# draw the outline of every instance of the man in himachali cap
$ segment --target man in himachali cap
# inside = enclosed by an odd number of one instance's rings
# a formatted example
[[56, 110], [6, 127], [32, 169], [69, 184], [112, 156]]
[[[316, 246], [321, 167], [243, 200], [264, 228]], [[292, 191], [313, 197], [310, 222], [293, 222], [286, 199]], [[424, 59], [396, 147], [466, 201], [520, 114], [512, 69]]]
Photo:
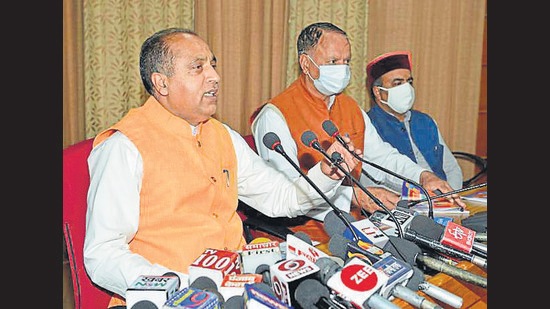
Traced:
[[403, 68], [412, 71], [411, 58], [411, 53], [408, 51], [396, 51], [383, 54], [370, 61], [367, 65], [366, 69], [367, 75], [367, 89], [372, 93], [372, 85], [374, 81], [386, 73], [395, 69]]

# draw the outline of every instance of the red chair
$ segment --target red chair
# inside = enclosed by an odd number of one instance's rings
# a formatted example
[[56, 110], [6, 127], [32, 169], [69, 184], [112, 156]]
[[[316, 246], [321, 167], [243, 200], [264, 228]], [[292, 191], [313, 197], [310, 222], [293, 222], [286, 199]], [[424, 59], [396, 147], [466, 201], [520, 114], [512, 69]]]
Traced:
[[107, 308], [111, 295], [113, 294], [92, 283], [85, 270], [83, 258], [83, 250], [85, 231], [85, 221], [87, 205], [87, 192], [89, 185], [89, 173], [88, 169], [87, 158], [92, 148], [93, 139], [91, 138], [70, 146], [63, 150], [63, 232], [71, 271], [71, 275], [75, 305], [75, 309], [88, 309]]

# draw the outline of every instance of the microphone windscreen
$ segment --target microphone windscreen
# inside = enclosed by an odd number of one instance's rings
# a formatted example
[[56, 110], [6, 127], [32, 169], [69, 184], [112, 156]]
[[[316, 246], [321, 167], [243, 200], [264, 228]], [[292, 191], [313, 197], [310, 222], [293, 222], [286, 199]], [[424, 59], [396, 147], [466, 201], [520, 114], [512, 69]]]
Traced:
[[412, 218], [409, 228], [410, 230], [414, 231], [418, 234], [434, 240], [439, 240], [443, 234], [445, 228], [428, 217], [423, 215], [417, 215]]
[[223, 296], [218, 290], [216, 283], [210, 278], [205, 276], [202, 276], [198, 277], [189, 285], [190, 287], [214, 293], [218, 298], [220, 304], [224, 304], [225, 300]]
[[[324, 219], [324, 229], [327, 234], [331, 237], [335, 235], [343, 235], [347, 227], [340, 217], [336, 213], [333, 209], [332, 211], [328, 212]], [[354, 217], [350, 214], [346, 212], [342, 212], [343, 216], [350, 222], [356, 221]]]
[[308, 130], [309, 131], [305, 131], [301, 136], [301, 140], [303, 144], [309, 147], [311, 147], [313, 142], [317, 139], [316, 135], [312, 132]]
[[296, 232], [292, 235], [294, 236], [305, 242], [309, 245], [313, 246], [312, 240], [311, 239], [308, 234], [304, 233], [306, 232], [299, 231], [297, 232]]
[[329, 250], [333, 256], [339, 257], [345, 261], [346, 260], [347, 252], [347, 244], [351, 242], [353, 242], [340, 234], [335, 234], [330, 238], [329, 243]]
[[270, 285], [272, 284], [271, 280], [270, 271], [270, 266], [266, 264], [261, 264], [259, 265], [258, 265], [255, 271], [256, 274], [261, 274], [262, 276], [262, 282], [266, 284], [266, 285]]
[[408, 240], [394, 236], [388, 236], [388, 241], [382, 249], [386, 252], [389, 252], [396, 258], [406, 262], [411, 265], [416, 265], [416, 259], [417, 255], [421, 254], [422, 250], [414, 243]]
[[339, 271], [342, 267], [330, 257], [319, 257], [315, 262], [315, 264], [319, 267], [319, 271], [317, 272], [317, 276], [320, 282], [321, 282], [326, 285], [329, 278]]
[[128, 309], [158, 309], [157, 305], [156, 305], [152, 302], [148, 300], [143, 300], [136, 302], [136, 303]]
[[241, 295], [235, 295], [227, 299], [224, 305], [224, 309], [243, 309], [244, 307], [244, 297]]
[[262, 140], [265, 146], [270, 149], [274, 150], [276, 144], [280, 144], [280, 139], [276, 134], [272, 132], [269, 132], [265, 134]]
[[416, 292], [419, 288], [420, 283], [424, 282], [425, 281], [424, 272], [419, 268], [415, 266], [412, 266], [413, 270], [413, 274], [406, 284], [406, 287]]
[[337, 133], [338, 135], [338, 130], [334, 124], [331, 120], [326, 120], [322, 123], [322, 127], [327, 134], [332, 137], [334, 137]]
[[329, 299], [330, 297], [330, 293], [329, 289], [320, 282], [314, 279], [305, 279], [298, 285], [295, 291], [294, 295], [297, 302], [303, 309], [313, 309], [318, 308], [316, 304], [322, 297]]
[[274, 292], [274, 290], [267, 284], [262, 282], [260, 283], [252, 283], [253, 287], [267, 295], [273, 296], [273, 297], [277, 298], [277, 297]]

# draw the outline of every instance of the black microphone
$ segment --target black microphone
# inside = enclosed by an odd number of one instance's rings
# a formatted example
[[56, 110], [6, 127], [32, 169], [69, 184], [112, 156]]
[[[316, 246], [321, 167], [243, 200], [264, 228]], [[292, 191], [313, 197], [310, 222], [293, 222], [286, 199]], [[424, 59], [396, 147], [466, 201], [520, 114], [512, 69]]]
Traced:
[[[336, 163], [340, 161], [338, 157], [342, 155], [334, 151], [332, 155], [333, 156], [329, 156], [320, 144], [316, 136], [313, 132], [308, 130], [302, 134], [301, 139], [303, 144], [317, 150], [321, 153], [334, 165], [341, 171], [355, 184], [373, 200], [376, 204], [387, 212], [393, 219], [398, 229], [400, 237], [403, 237], [403, 232], [401, 226], [396, 222], [399, 222], [388, 208], [375, 196], [369, 191], [356, 179], [338, 163]], [[360, 238], [356, 238], [357, 241]], [[355, 155], [356, 155], [352, 152], [351, 153]]]
[[465, 252], [464, 251], [441, 243], [440, 239], [444, 232], [444, 228], [430, 219], [424, 216], [415, 216], [405, 234], [405, 238], [414, 242], [424, 247], [430, 248], [443, 254], [469, 261], [478, 266], [485, 268], [487, 268], [487, 260], [480, 256]]
[[[432, 239], [437, 240], [443, 245], [447, 245], [467, 253], [471, 253], [487, 259], [487, 245], [479, 242], [475, 241], [475, 236], [476, 232], [461, 225], [449, 222], [445, 227], [424, 216], [420, 216], [416, 219], [416, 215], [411, 221], [409, 228], [414, 230], [419, 234]], [[460, 242], [463, 237], [468, 241], [468, 245], [465, 246]], [[454, 233], [445, 233], [446, 229], [454, 230]]]
[[[388, 242], [383, 249], [371, 244], [363, 242], [353, 242], [340, 235], [335, 235], [330, 239], [329, 248], [332, 254], [342, 257], [346, 261], [354, 257], [363, 259], [375, 265], [384, 259], [389, 256], [394, 256], [412, 266], [413, 274], [406, 283], [406, 287], [414, 291], [420, 290], [432, 297], [459, 309], [462, 305], [462, 298], [450, 292], [435, 286], [426, 281], [423, 272], [417, 265], [421, 262], [425, 266], [464, 280], [481, 286], [486, 285], [486, 279], [480, 276], [472, 274], [465, 270], [452, 266], [433, 258], [422, 256], [422, 251], [417, 245], [407, 240], [393, 236], [391, 238], [391, 243]], [[319, 263], [329, 264], [329, 261], [325, 262], [319, 258], [316, 263], [320, 269], [318, 274], [320, 282], [325, 282], [336, 271], [330, 271], [326, 276], [324, 272], [328, 267]]]
[[225, 300], [223, 296], [218, 290], [218, 288], [215, 282], [211, 278], [204, 276], [200, 276], [195, 279], [189, 286], [189, 287], [201, 290], [210, 292], [215, 294], [218, 298], [219, 303], [223, 306], [225, 302]]
[[295, 298], [298, 304], [304, 309], [314, 309], [318, 308], [323, 309], [342, 309], [339, 305], [335, 304], [330, 298], [330, 290], [320, 282], [314, 279], [307, 279], [299, 283], [295, 291]]
[[323, 122], [322, 126], [326, 133], [330, 136], [335, 138], [356, 158], [362, 162], [374, 167], [387, 173], [395, 177], [404, 181], [412, 184], [420, 189], [426, 197], [428, 204], [429, 208], [428, 213], [428, 217], [434, 219], [433, 210], [433, 204], [431, 198], [428, 193], [426, 189], [418, 183], [414, 181], [396, 173], [385, 168], [381, 166], [366, 160], [353, 152], [349, 150], [349, 149], [343, 139], [340, 135], [338, 129], [332, 121], [327, 119]]
[[381, 249], [385, 252], [388, 252], [398, 257], [402, 257], [404, 261], [412, 265], [418, 266], [420, 264], [437, 271], [473, 284], [486, 288], [487, 286], [487, 278], [470, 272], [437, 259], [423, 254], [419, 246], [409, 240], [392, 236], [388, 236], [391, 240]]
[[267, 132], [262, 139], [265, 146], [270, 149], [275, 151], [283, 156], [318, 193], [334, 211], [342, 221], [351, 231], [355, 239], [360, 239], [359, 238], [351, 226], [350, 222], [345, 218], [342, 211], [333, 204], [328, 198], [300, 168], [286, 153], [283, 148], [281, 144], [280, 139], [276, 134], [272, 132]]

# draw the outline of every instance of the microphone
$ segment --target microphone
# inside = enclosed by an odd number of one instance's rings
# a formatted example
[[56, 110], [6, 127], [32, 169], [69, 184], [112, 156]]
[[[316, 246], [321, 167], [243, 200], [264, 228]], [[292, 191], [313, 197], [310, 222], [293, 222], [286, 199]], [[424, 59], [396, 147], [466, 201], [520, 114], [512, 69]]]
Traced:
[[356, 158], [362, 162], [374, 167], [387, 173], [395, 177], [404, 181], [412, 184], [420, 189], [426, 197], [428, 204], [429, 209], [428, 212], [428, 217], [433, 218], [433, 204], [431, 198], [428, 193], [426, 189], [418, 183], [414, 181], [396, 173], [376, 164], [366, 160], [360, 156], [350, 151], [343, 139], [340, 135], [338, 130], [334, 123], [328, 119], [322, 123], [323, 130], [330, 136], [335, 138]]
[[[270, 309], [292, 309], [293, 307], [289, 306], [276, 297], [271, 291], [266, 290], [265, 287], [260, 284], [245, 284], [244, 290], [244, 306], [247, 308], [263, 309], [261, 308]], [[231, 309], [226, 307], [224, 308]]]
[[203, 276], [201, 276], [192, 281], [189, 287], [192, 288], [200, 290], [209, 292], [217, 296], [219, 302], [222, 307], [225, 302], [225, 299], [222, 294], [218, 291], [218, 287], [216, 283], [210, 278]]
[[[263, 140], [264, 145], [268, 148], [275, 151], [283, 156], [317, 192], [326, 202], [338, 216], [342, 221], [345, 225], [351, 228], [351, 224], [347, 220], [340, 209], [335, 206], [328, 198], [300, 168], [286, 153], [283, 148], [281, 144], [280, 139], [274, 132], [269, 132], [264, 135]], [[354, 234], [354, 238], [358, 239], [357, 235], [352, 231]]]
[[446, 274], [452, 277], [457, 278], [469, 283], [486, 288], [487, 286], [487, 278], [470, 272], [434, 258], [423, 254], [421, 249], [413, 242], [406, 239], [389, 236], [390, 240], [382, 250], [384, 251], [400, 257], [406, 262], [412, 265], [422, 264], [429, 268]]
[[360, 308], [387, 309], [389, 308], [394, 309], [399, 307], [377, 293], [388, 280], [387, 276], [361, 259], [354, 257], [326, 281], [327, 286], [339, 296], [345, 300], [351, 302], [355, 307]]
[[231, 297], [225, 302], [224, 306], [224, 309], [244, 309], [244, 297], [241, 295], [236, 295]]
[[[413, 290], [421, 290], [428, 295], [459, 309], [462, 305], [462, 298], [450, 292], [435, 286], [424, 280], [424, 276], [422, 272], [416, 265], [420, 261], [418, 256], [421, 252], [420, 248], [413, 243], [404, 239], [392, 237], [390, 241], [399, 242], [399, 248], [407, 247], [402, 254], [396, 251], [396, 247], [386, 251], [371, 244], [364, 242], [354, 242], [339, 235], [334, 235], [329, 242], [329, 250], [334, 254], [340, 256], [346, 260], [353, 257], [357, 257], [366, 260], [375, 265], [390, 256], [397, 256], [409, 265], [413, 265], [413, 275], [408, 280], [406, 287]], [[437, 268], [444, 273], [455, 275], [462, 279], [466, 278], [468, 282], [477, 282], [472, 280], [482, 281], [480, 276], [474, 275], [462, 269], [447, 265], [445, 269]], [[432, 258], [427, 257], [427, 264], [433, 267], [436, 265], [431, 261], [436, 261], [438, 266], [444, 263]], [[324, 275], [324, 270], [329, 267], [320, 264], [323, 259], [319, 259], [316, 263], [320, 268], [320, 275]], [[394, 244], [387, 244], [388, 248]], [[325, 282], [322, 276], [320, 281]], [[333, 270], [329, 275], [334, 274]], [[325, 262], [326, 265], [331, 262]]]
[[425, 217], [419, 217], [411, 221], [411, 227], [418, 233], [431, 239], [439, 240], [441, 244], [450, 246], [467, 253], [473, 253], [485, 258], [487, 257], [487, 245], [476, 241], [475, 242], [477, 234], [475, 231], [463, 226], [450, 221], [444, 226], [433, 221]]
[[427, 309], [442, 308], [438, 305], [428, 300], [411, 289], [404, 285], [413, 275], [414, 272], [412, 267], [404, 261], [399, 260], [391, 255], [373, 264], [373, 267], [380, 270], [388, 277], [388, 281], [382, 288], [380, 294], [384, 297], [390, 299], [391, 296], [404, 300], [417, 308]]
[[[316, 136], [313, 132], [308, 130], [303, 133], [301, 137], [302, 143], [307, 146], [313, 148], [317, 150], [324, 155], [327, 159], [341, 171], [354, 183], [364, 192], [380, 207], [390, 214], [394, 220], [394, 222], [398, 222], [391, 211], [375, 196], [370, 192], [357, 180], [347, 171], [337, 163], [341, 160], [337, 159], [341, 156], [339, 153], [335, 152], [330, 157], [321, 146]], [[403, 234], [402, 229], [398, 223], [397, 226], [401, 237]], [[348, 226], [352, 232], [354, 232], [352, 228]], [[355, 232], [353, 236], [357, 236]], [[354, 154], [353, 152], [350, 153]]]
[[318, 280], [312, 279], [306, 279], [300, 283], [297, 287], [295, 291], [295, 298], [298, 304], [304, 309], [313, 309], [317, 308], [324, 309], [342, 309], [340, 305], [335, 304], [330, 298], [330, 292], [328, 288], [322, 284]]
[[242, 268], [244, 273], [256, 273], [257, 269], [262, 265], [267, 265], [268, 267], [278, 261], [282, 258], [280, 249], [280, 245], [278, 241], [274, 240], [272, 241], [257, 243], [250, 243], [242, 246], [242, 250], [240, 253], [242, 261]]
[[179, 285], [179, 279], [177, 276], [139, 275], [134, 281], [126, 290], [126, 305], [128, 309], [146, 309], [153, 308], [151, 309], [161, 308], [166, 301], [177, 292]]
[[188, 268], [189, 282], [194, 282], [197, 278], [205, 276], [213, 280], [217, 286], [220, 286], [225, 276], [229, 274], [242, 274], [241, 258], [239, 253], [227, 250], [221, 250], [208, 248], [200, 255], [195, 260]]
[[272, 288], [276, 297], [284, 303], [290, 306], [295, 306], [296, 302], [295, 295], [295, 291], [299, 283], [309, 278], [314, 278], [315, 274], [319, 271], [319, 267], [314, 263], [304, 258], [291, 258], [279, 262], [270, 266], [271, 279], [272, 283]]
[[[448, 239], [455, 238], [451, 233], [446, 233], [440, 229], [446, 230], [442, 226], [423, 216], [415, 216], [413, 219], [409, 228], [405, 233], [405, 238], [414, 242], [424, 247], [433, 249], [437, 252], [442, 253], [449, 256], [466, 260], [480, 267], [487, 268], [487, 261], [485, 258], [466, 252], [463, 245], [462, 246], [458, 240], [454, 241]], [[446, 234], [448, 235], [444, 244], [439, 241], [440, 237]], [[445, 244], [450, 244], [459, 247], [459, 250]], [[446, 224], [457, 227], [458, 225], [451, 222]], [[473, 243], [473, 235], [470, 235], [471, 242]], [[437, 237], [431, 237], [434, 233]]]
[[223, 307], [219, 300], [217, 295], [214, 293], [189, 286], [185, 288], [180, 290], [165, 302], [163, 306], [158, 308], [167, 309], [175, 308], [182, 309], [202, 309], [219, 308]]
[[248, 283], [249, 284], [256, 284], [262, 283], [263, 276], [260, 274], [254, 274], [247, 273], [243, 274], [236, 274], [226, 275], [223, 280], [219, 289], [217, 289], [224, 299], [228, 300], [232, 297], [238, 295], [242, 295], [244, 291], [244, 285]]

